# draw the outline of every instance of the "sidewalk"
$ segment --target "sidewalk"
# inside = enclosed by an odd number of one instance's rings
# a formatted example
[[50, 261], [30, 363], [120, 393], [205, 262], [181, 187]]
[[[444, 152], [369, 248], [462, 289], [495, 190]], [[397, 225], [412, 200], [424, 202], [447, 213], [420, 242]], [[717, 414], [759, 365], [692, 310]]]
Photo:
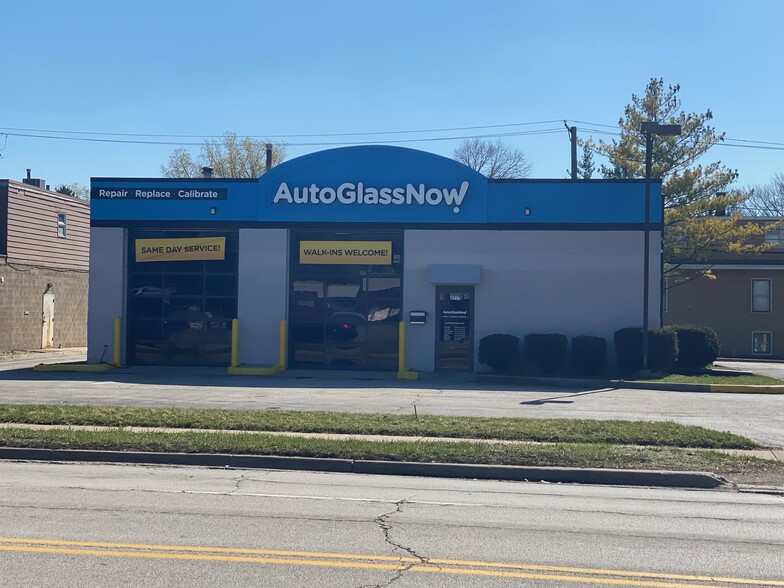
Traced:
[[[328, 370], [289, 369], [274, 375], [256, 376], [228, 375], [224, 367], [130, 366], [111, 371], [129, 376], [150, 374], [152, 370], [175, 381], [184, 379], [195, 369], [213, 379], [225, 379], [224, 386], [239, 385], [248, 378], [264, 383], [279, 382], [283, 385], [289, 385], [294, 381], [319, 383], [344, 381], [363, 382], [388, 382], [391, 387], [465, 387], [473, 383], [483, 383], [500, 385], [537, 386], [557, 388], [616, 388], [665, 391], [759, 394], [784, 394], [784, 382], [780, 385], [718, 384], [681, 383], [601, 378], [557, 377], [501, 375], [491, 373], [447, 372], [420, 373], [420, 380], [409, 382], [397, 379], [395, 372], [384, 371]], [[77, 363], [86, 361], [86, 347], [43, 350], [0, 352], [0, 372], [31, 368], [38, 364]], [[715, 365], [737, 370], [744, 370], [784, 380], [784, 363], [748, 362], [744, 364], [718, 360]], [[52, 371], [53, 377], [68, 378], [71, 373]]]
[[72, 347], [70, 348], [54, 348], [35, 350], [16, 350], [0, 351], [0, 364], [8, 362], [19, 361], [34, 358], [41, 362], [47, 362], [66, 361], [71, 360], [70, 356], [74, 356], [82, 360], [86, 358], [87, 347]]

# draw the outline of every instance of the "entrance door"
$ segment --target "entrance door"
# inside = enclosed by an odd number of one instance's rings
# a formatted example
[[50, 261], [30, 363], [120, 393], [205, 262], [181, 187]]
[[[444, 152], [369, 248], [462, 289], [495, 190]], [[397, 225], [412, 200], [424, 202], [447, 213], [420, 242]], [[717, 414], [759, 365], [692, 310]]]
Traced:
[[437, 327], [436, 352], [436, 370], [441, 371], [473, 371], [473, 332], [474, 286], [438, 286], [436, 290]]
[[54, 293], [48, 292], [43, 295], [42, 316], [42, 338], [41, 349], [53, 348], [53, 340], [54, 334], [53, 330], [54, 326]]

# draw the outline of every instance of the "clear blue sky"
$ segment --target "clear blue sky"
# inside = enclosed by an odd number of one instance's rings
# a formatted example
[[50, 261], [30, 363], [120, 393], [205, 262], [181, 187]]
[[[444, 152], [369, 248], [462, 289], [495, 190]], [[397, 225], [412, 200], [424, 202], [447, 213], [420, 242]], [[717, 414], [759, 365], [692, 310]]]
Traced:
[[[2, 1], [0, 127], [116, 133], [219, 135], [228, 130], [243, 135], [287, 135], [289, 158], [327, 147], [295, 145], [308, 142], [333, 142], [485, 134], [487, 130], [358, 137], [300, 138], [292, 135], [432, 129], [568, 119], [615, 125], [633, 93], [641, 94], [651, 76], [679, 84], [686, 111], [713, 110], [715, 127], [731, 138], [784, 143], [784, 51], [781, 41], [784, 5], [782, 0], [577, 1], [358, 0], [250, 2], [155, 1], [109, 2]], [[0, 136], [0, 177], [21, 179], [27, 167], [53, 185], [64, 182], [88, 183], [91, 176], [156, 176], [174, 146], [84, 142]], [[533, 177], [565, 178], [570, 159], [566, 130], [553, 134], [503, 137], [506, 142], [523, 150], [533, 164]], [[740, 172], [740, 185], [767, 183], [775, 172], [784, 172], [784, 151], [719, 147], [710, 150], [711, 160], [718, 159]], [[404, 144], [450, 157], [459, 139]], [[564, 127], [558, 122], [495, 130], [501, 132]]]

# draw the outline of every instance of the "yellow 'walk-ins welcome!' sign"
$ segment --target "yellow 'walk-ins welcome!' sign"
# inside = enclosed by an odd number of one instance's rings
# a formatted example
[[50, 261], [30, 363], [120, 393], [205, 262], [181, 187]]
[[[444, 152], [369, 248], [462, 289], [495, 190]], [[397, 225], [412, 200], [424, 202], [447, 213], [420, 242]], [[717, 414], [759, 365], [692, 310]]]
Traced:
[[136, 262], [180, 261], [193, 260], [225, 260], [225, 237], [201, 237], [196, 238], [146, 239], [137, 239], [135, 243]]
[[392, 265], [391, 241], [300, 241], [300, 264], [363, 265]]

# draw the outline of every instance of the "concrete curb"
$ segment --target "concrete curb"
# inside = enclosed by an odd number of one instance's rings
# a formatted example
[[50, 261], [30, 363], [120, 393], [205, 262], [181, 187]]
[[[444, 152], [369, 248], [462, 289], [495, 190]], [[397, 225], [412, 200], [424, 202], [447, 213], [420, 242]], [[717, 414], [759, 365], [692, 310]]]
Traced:
[[694, 392], [731, 393], [760, 394], [784, 394], [784, 385], [754, 385], [670, 383], [641, 381], [588, 379], [556, 378], [478, 374], [475, 379], [480, 382], [503, 384], [517, 384], [572, 388], [576, 387], [641, 389], [650, 390]]
[[113, 370], [120, 366], [109, 363], [90, 364], [83, 362], [70, 362], [66, 363], [58, 363], [38, 364], [32, 367], [32, 370], [38, 372], [105, 372]]
[[400, 462], [298, 457], [217, 454], [201, 454], [42, 449], [30, 448], [0, 448], [0, 459], [17, 460], [108, 462], [148, 464], [297, 470], [331, 472], [413, 476], [494, 480], [638, 486], [651, 486], [712, 489], [727, 484], [726, 480], [714, 474], [701, 472], [564, 468], [466, 464]]

